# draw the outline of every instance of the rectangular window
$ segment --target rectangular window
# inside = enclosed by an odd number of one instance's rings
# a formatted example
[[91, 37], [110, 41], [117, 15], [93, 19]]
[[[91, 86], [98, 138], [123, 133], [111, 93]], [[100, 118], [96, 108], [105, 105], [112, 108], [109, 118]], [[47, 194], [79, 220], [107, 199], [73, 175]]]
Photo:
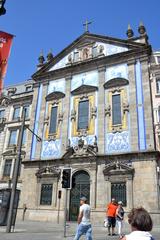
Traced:
[[19, 118], [20, 116], [20, 107], [15, 107], [14, 109], [13, 116], [13, 120], [15, 120]]
[[157, 79], [156, 82], [156, 90], [159, 95], [160, 92], [160, 79]]
[[25, 109], [25, 117], [26, 119], [29, 118], [29, 110], [30, 106], [28, 105], [24, 106], [23, 107], [23, 112]]
[[58, 107], [56, 106], [57, 107], [52, 107], [51, 110], [50, 125], [49, 130], [49, 134], [55, 134], [57, 129], [57, 117]]
[[17, 130], [11, 130], [10, 132], [9, 145], [8, 143], [9, 146], [14, 145], [18, 144], [17, 143]]
[[40, 201], [40, 205], [51, 205], [52, 203], [52, 193], [53, 185], [51, 184], [42, 184], [41, 187], [41, 194]]
[[78, 129], [88, 129], [89, 115], [89, 101], [87, 100], [85, 101], [81, 101], [79, 102], [78, 111]]
[[22, 145], [24, 145], [26, 144], [26, 130], [25, 128], [23, 132]]
[[4, 118], [4, 116], [5, 110], [0, 110], [0, 119]]
[[118, 183], [111, 183], [111, 198], [115, 198], [117, 202], [120, 201], [122, 201], [124, 206], [128, 205], [127, 204], [126, 193], [126, 183], [124, 182], [120, 182]]
[[118, 95], [113, 95], [112, 98], [112, 123], [113, 125], [117, 125], [122, 123], [121, 114], [121, 98], [120, 94], [116, 94]]
[[3, 177], [9, 177], [11, 173], [12, 161], [12, 159], [9, 159], [5, 161], [5, 164], [3, 173]]

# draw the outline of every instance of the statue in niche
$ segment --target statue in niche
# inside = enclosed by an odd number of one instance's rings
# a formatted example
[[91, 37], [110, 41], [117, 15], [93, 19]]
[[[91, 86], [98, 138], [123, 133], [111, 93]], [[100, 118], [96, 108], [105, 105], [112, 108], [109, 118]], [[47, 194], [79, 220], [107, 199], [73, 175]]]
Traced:
[[99, 54], [102, 55], [104, 54], [104, 46], [103, 45], [99, 45]]
[[72, 54], [69, 54], [68, 59], [68, 63], [71, 64], [72, 62]]
[[84, 48], [83, 51], [83, 60], [85, 60], [89, 58], [89, 49], [88, 48]]

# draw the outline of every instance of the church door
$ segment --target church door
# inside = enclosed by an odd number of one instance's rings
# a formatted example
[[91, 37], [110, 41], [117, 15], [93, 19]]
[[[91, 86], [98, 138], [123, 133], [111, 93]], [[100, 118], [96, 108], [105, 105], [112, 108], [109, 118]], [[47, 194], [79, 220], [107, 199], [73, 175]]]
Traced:
[[79, 213], [80, 201], [80, 197], [85, 196], [88, 200], [88, 204], [90, 201], [90, 178], [87, 172], [83, 171], [77, 171], [72, 177], [72, 179], [75, 178], [75, 184], [74, 188], [71, 189], [70, 196], [70, 206], [69, 217], [70, 221], [77, 221], [78, 213]]

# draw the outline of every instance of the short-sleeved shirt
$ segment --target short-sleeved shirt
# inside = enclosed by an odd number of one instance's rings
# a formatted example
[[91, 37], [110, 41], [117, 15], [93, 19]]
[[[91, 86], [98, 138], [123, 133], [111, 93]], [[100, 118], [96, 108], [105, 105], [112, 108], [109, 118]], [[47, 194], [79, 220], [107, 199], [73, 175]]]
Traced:
[[107, 206], [107, 216], [110, 217], [115, 217], [116, 215], [116, 211], [118, 206], [112, 203], [109, 203]]
[[89, 205], [87, 204], [82, 204], [84, 205], [80, 206], [80, 213], [84, 212], [83, 213], [83, 215], [82, 219], [81, 224], [86, 225], [90, 225], [91, 224], [90, 219], [90, 215], [91, 209]]

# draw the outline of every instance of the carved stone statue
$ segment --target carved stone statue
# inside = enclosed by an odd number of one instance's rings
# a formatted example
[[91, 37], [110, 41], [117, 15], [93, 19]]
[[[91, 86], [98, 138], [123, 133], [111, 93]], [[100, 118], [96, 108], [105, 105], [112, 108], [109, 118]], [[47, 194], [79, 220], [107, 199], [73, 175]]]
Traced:
[[83, 60], [90, 58], [89, 57], [89, 49], [88, 48], [84, 48], [83, 51]]

